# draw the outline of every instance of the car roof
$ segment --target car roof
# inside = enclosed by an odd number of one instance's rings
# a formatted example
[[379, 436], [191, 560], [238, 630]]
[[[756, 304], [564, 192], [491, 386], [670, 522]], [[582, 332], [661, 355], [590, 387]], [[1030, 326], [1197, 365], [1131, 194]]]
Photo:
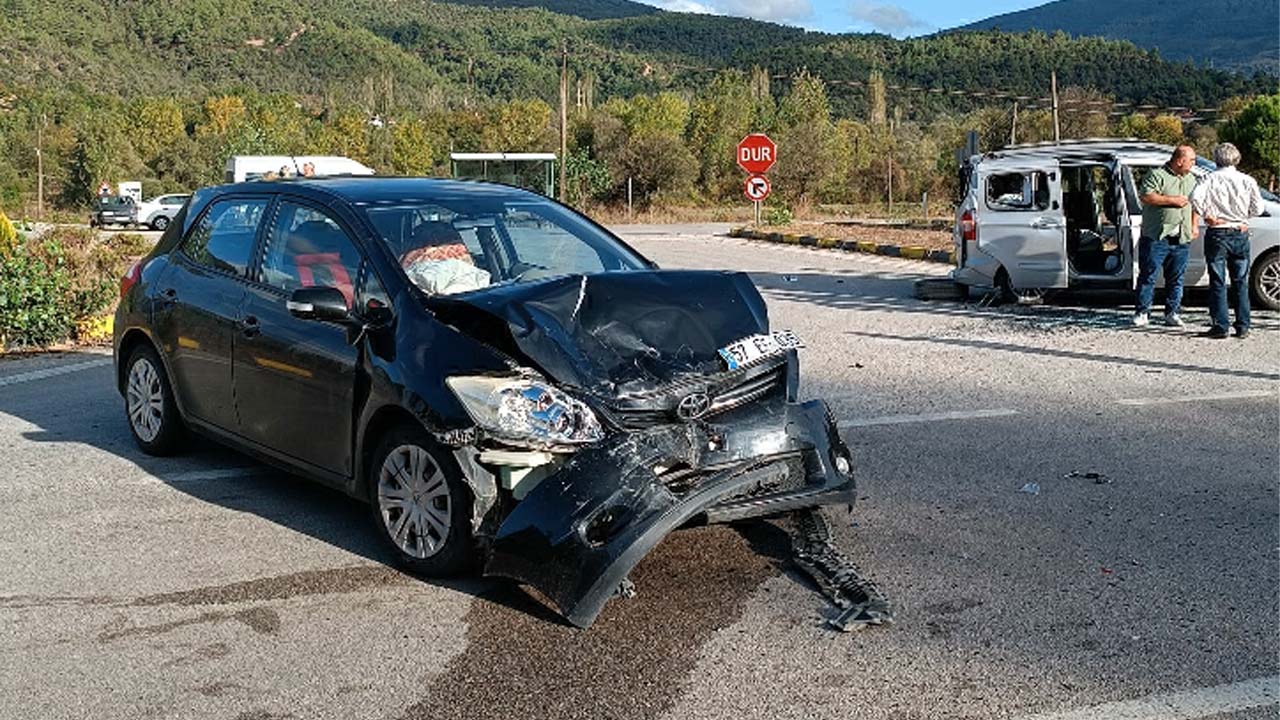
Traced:
[[354, 205], [388, 204], [408, 201], [441, 200], [450, 198], [544, 200], [544, 196], [517, 187], [481, 181], [411, 177], [365, 176], [287, 177], [274, 180], [258, 180], [218, 186], [219, 194], [244, 191], [269, 192], [299, 191], [303, 194], [319, 194], [342, 199]]
[[1104, 157], [1118, 157], [1127, 161], [1142, 164], [1159, 164], [1167, 160], [1175, 149], [1171, 146], [1133, 138], [1121, 139], [1099, 138], [1098, 139], [1076, 140], [1058, 143], [1051, 142], [1012, 146], [989, 152], [975, 158], [973, 162], [992, 163], [997, 166], [1004, 164], [1021, 164], [1038, 160], [1062, 160]]

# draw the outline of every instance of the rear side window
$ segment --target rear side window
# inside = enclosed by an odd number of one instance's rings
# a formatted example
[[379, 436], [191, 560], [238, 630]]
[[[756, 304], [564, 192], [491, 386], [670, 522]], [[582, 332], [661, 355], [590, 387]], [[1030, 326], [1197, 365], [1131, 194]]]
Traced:
[[1026, 172], [1002, 173], [988, 176], [986, 183], [986, 202], [989, 209], [1000, 211], [1037, 211], [1048, 210], [1050, 203], [1050, 194], [1047, 174], [1039, 171]]
[[182, 248], [184, 253], [196, 263], [241, 277], [246, 276], [258, 228], [268, 203], [267, 198], [255, 199], [230, 199], [215, 202], [203, 216], [188, 236]]

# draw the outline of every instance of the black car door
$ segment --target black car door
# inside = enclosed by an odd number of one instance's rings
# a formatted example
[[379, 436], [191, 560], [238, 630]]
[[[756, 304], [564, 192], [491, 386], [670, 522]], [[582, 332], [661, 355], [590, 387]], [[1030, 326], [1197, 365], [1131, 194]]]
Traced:
[[232, 360], [241, 304], [244, 299], [250, 260], [269, 198], [243, 196], [220, 199], [211, 203], [185, 236], [156, 288], [154, 330], [169, 360], [174, 388], [188, 417], [232, 432], [238, 427], [232, 395]]
[[345, 325], [296, 318], [285, 306], [292, 291], [305, 287], [337, 287], [352, 306], [364, 269], [361, 255], [346, 228], [329, 211], [286, 197], [279, 202], [266, 236], [256, 279], [247, 292], [242, 312], [243, 327], [235, 353], [235, 392], [241, 434], [252, 441], [320, 469], [345, 476], [351, 473], [353, 408], [358, 352]]

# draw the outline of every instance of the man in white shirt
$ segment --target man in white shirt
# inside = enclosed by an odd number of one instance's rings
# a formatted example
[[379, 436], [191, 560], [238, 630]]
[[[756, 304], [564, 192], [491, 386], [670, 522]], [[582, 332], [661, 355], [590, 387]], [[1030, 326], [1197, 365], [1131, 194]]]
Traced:
[[1226, 278], [1229, 272], [1231, 286], [1234, 291], [1235, 336], [1242, 339], [1248, 336], [1250, 325], [1248, 278], [1250, 255], [1248, 220], [1263, 213], [1262, 198], [1256, 181], [1236, 168], [1242, 156], [1232, 143], [1222, 143], [1215, 147], [1213, 154], [1218, 170], [1201, 179], [1190, 195], [1190, 202], [1196, 213], [1206, 220], [1204, 250], [1210, 281], [1210, 307], [1212, 326], [1205, 336], [1218, 339], [1228, 337], [1228, 302]]

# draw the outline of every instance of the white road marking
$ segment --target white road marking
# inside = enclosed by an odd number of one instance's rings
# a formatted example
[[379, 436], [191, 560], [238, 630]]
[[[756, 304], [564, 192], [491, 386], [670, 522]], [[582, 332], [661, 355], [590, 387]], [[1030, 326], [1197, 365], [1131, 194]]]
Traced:
[[849, 428], [909, 424], [1003, 417], [1018, 415], [1018, 411], [1010, 409], [985, 409], [983, 410], [957, 411], [935, 413], [899, 415], [876, 417], [843, 421], [839, 423], [842, 428]]
[[1117, 404], [1128, 406], [1146, 406], [1172, 404], [1204, 402], [1223, 400], [1269, 398], [1276, 397], [1276, 390], [1257, 390], [1247, 391], [1229, 392], [1209, 395], [1176, 397], [1172, 398], [1135, 398], [1118, 400]]
[[80, 371], [113, 364], [111, 359], [98, 359], [89, 361], [53, 367], [5, 376], [0, 376], [0, 387], [40, 380], [73, 373]]
[[1090, 707], [1026, 716], [1017, 720], [1188, 720], [1280, 704], [1280, 675], [1180, 692], [1151, 695], [1133, 700], [1108, 703]]

